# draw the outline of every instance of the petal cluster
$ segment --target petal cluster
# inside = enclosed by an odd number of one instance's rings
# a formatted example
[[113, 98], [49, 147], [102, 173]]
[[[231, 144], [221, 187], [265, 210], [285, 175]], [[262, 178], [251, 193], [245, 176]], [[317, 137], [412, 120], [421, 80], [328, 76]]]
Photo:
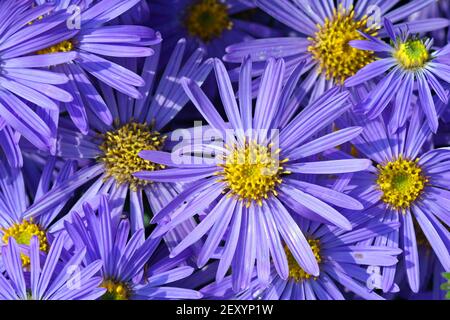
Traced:
[[0, 2], [0, 300], [321, 300], [448, 299], [450, 264], [450, 9], [448, 1], [308, 0], [9, 0]]

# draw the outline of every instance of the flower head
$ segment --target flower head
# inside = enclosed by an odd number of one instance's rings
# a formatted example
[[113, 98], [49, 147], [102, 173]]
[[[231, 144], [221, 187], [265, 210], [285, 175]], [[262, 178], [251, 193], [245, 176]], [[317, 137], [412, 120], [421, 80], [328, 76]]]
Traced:
[[151, 127], [145, 123], [129, 122], [116, 130], [105, 132], [103, 139], [103, 143], [99, 146], [103, 153], [100, 158], [100, 162], [104, 163], [108, 179], [110, 176], [116, 180], [118, 184], [128, 183], [133, 190], [137, 190], [137, 186], [144, 186], [150, 182], [136, 179], [132, 174], [139, 171], [146, 170], [152, 171], [164, 169], [164, 166], [150, 162], [139, 157], [139, 152], [143, 150], [161, 150], [164, 146], [164, 141], [166, 137], [161, 135], [158, 131], [153, 131]]
[[332, 17], [325, 20], [324, 24], [318, 26], [318, 30], [313, 37], [307, 38], [311, 43], [307, 50], [312, 54], [313, 59], [318, 63], [318, 73], [324, 73], [327, 80], [334, 79], [339, 83], [343, 83], [347, 78], [353, 75], [362, 68], [375, 60], [373, 52], [367, 51], [363, 52], [349, 45], [349, 41], [363, 38], [359, 32], [363, 32], [376, 37], [378, 27], [374, 24], [368, 24], [368, 16], [364, 16], [360, 19], [355, 19], [355, 11], [352, 9], [345, 9], [342, 5], [338, 8], [334, 9]]
[[211, 61], [204, 61], [204, 50], [198, 49], [186, 58], [186, 40], [180, 39], [166, 65], [159, 64], [161, 49], [160, 45], [153, 47], [155, 54], [145, 60], [142, 68], [136, 69], [149, 83], [139, 91], [146, 99], [132, 99], [108, 87], [103, 87], [103, 97], [107, 102], [108, 112], [114, 115], [115, 121], [110, 125], [106, 125], [96, 117], [89, 117], [91, 128], [87, 135], [83, 135], [69, 122], [61, 123], [58, 133], [58, 156], [69, 160], [85, 161], [86, 170], [92, 172], [88, 179], [80, 182], [84, 185], [95, 179], [94, 183], [87, 190], [85, 198], [78, 201], [74, 209], [81, 208], [83, 202], [89, 200], [90, 196], [107, 193], [122, 207], [128, 198], [131, 203], [129, 212], [132, 222], [132, 232], [144, 227], [143, 212], [147, 204], [155, 214], [182, 189], [182, 183], [172, 186], [136, 178], [133, 174], [142, 170], [155, 171], [164, 171], [165, 166], [140, 158], [139, 153], [144, 150], [170, 150], [170, 145], [165, 143], [170, 122], [187, 103], [188, 99], [180, 83], [181, 77], [187, 77], [201, 85], [211, 70]]
[[[384, 299], [374, 291], [379, 287], [381, 275], [379, 271], [381, 266], [394, 266], [397, 261], [397, 256], [402, 250], [380, 246], [363, 244], [357, 245], [376, 235], [384, 235], [398, 228], [399, 224], [395, 222], [381, 223], [371, 226], [364, 225], [363, 219], [360, 225], [355, 225], [355, 229], [351, 231], [343, 231], [338, 228], [308, 221], [302, 218], [296, 217], [295, 220], [304, 231], [312, 248], [320, 269], [320, 274], [316, 276], [306, 273], [293, 257], [289, 249], [285, 248], [285, 253], [287, 257], [287, 263], [280, 265], [274, 264], [271, 269], [269, 284], [260, 284], [255, 274], [248, 289], [235, 293], [232, 289], [232, 283], [229, 276], [221, 282], [214, 282], [200, 290], [207, 297], [224, 297], [228, 299], [259, 300], [344, 300], [348, 294], [339, 288], [339, 284], [360, 297], [372, 300]], [[288, 269], [288, 276], [284, 278], [277, 274], [276, 269]], [[371, 265], [371, 273], [364, 269]]]
[[[262, 201], [272, 195], [277, 195], [276, 189], [282, 181], [281, 176], [290, 172], [283, 170], [283, 166], [278, 160], [272, 150], [273, 145], [264, 146], [254, 141], [244, 142], [243, 146], [235, 145], [229, 152], [224, 161], [220, 166], [224, 169], [216, 174], [222, 178], [218, 181], [224, 182], [230, 192], [230, 196], [245, 202], [247, 206], [251, 206], [252, 202], [256, 202], [262, 206]], [[287, 161], [286, 158], [282, 163]]]
[[193, 37], [197, 37], [206, 43], [221, 36], [224, 31], [233, 27], [233, 24], [230, 19], [227, 6], [226, 4], [216, 0], [201, 0], [193, 3], [187, 10], [185, 20], [185, 25], [189, 34]]
[[[40, 250], [44, 253], [48, 252], [50, 243], [61, 226], [65, 212], [63, 208], [69, 201], [80, 184], [79, 178], [83, 179], [83, 171], [76, 171], [75, 163], [70, 161], [60, 162], [54, 157], [49, 157], [41, 171], [33, 160], [27, 158], [25, 162], [26, 169], [10, 168], [6, 165], [4, 160], [0, 160], [0, 208], [0, 245], [6, 245], [13, 239], [19, 245], [29, 246], [32, 238], [36, 237], [39, 243]], [[24, 251], [21, 255], [23, 265], [27, 266], [30, 262], [30, 257]], [[31, 181], [29, 175], [34, 175], [36, 186]], [[29, 189], [32, 196], [27, 195]]]
[[[361, 212], [347, 212], [346, 215], [350, 221], [365, 216], [371, 217], [372, 223], [395, 221], [401, 222], [401, 228], [385, 237], [383, 241], [389, 247], [399, 247], [403, 250], [404, 270], [399, 268], [398, 272], [406, 273], [406, 277], [412, 291], [417, 293], [420, 289], [421, 281], [419, 274], [421, 259], [428, 259], [426, 255], [419, 255], [418, 247], [426, 244], [433, 252], [445, 271], [450, 268], [448, 219], [444, 209], [450, 198], [450, 192], [447, 181], [448, 171], [450, 167], [448, 161], [450, 154], [448, 148], [431, 149], [426, 145], [432, 133], [424, 116], [416, 106], [408, 124], [403, 127], [395, 134], [390, 134], [382, 116], [366, 123], [366, 128], [360, 136], [356, 137], [352, 143], [361, 154], [373, 160], [376, 166], [354, 178], [350, 194], [364, 202], [365, 210]], [[387, 268], [383, 276], [383, 283], [382, 287], [385, 292], [390, 290], [397, 268]], [[439, 115], [445, 106], [442, 102], [436, 101], [437, 111]], [[358, 116], [351, 116], [353, 125], [361, 122]], [[376, 237], [375, 243], [384, 237]]]
[[[278, 252], [283, 249], [281, 238], [304, 271], [314, 276], [318, 276], [318, 265], [311, 247], [300, 230], [293, 222], [291, 214], [300, 214], [348, 229], [352, 226], [332, 205], [340, 207], [362, 208], [359, 202], [340, 192], [322, 186], [313, 178], [308, 179], [301, 175], [337, 174], [364, 170], [369, 164], [367, 160], [337, 157], [332, 160], [319, 161], [317, 155], [358, 135], [361, 131], [360, 127], [346, 128], [323, 136], [318, 134], [349, 108], [348, 93], [336, 89], [328, 91], [321, 99], [305, 108], [296, 118], [283, 128], [279, 128], [281, 118], [289, 108], [289, 103], [294, 97], [291, 89], [297, 82], [303, 66], [299, 67], [290, 80], [290, 86], [283, 86], [282, 80], [286, 65], [283, 60], [270, 60], [265, 69], [254, 112], [252, 108], [251, 75], [252, 64], [250, 59], [246, 59], [240, 74], [239, 93], [239, 107], [225, 66], [216, 58], [215, 70], [219, 91], [229, 123], [222, 119], [204, 93], [192, 80], [184, 79], [183, 85], [188, 95], [199, 110], [225, 144], [219, 146], [209, 141], [192, 141], [193, 148], [175, 148], [172, 153], [151, 150], [140, 152], [144, 159], [167, 166], [164, 170], [139, 172], [135, 174], [137, 178], [163, 182], [190, 182], [189, 186], [156, 215], [152, 221], [160, 223], [153, 236], [161, 235], [203, 210], [204, 218], [199, 225], [171, 251], [171, 256], [176, 256], [208, 233], [207, 239], [199, 255], [198, 266], [204, 266], [212, 256], [221, 241], [226, 242], [217, 273], [217, 279], [221, 281], [231, 265], [233, 272], [233, 286], [235, 290], [244, 289], [248, 286], [255, 263], [258, 267], [258, 276], [262, 282], [267, 282], [270, 257], [281, 263], [286, 263], [286, 257]], [[281, 270], [281, 277], [287, 277], [287, 270]], [[205, 155], [191, 157], [192, 153]]]
[[377, 118], [392, 100], [394, 107], [389, 123], [390, 132], [394, 132], [403, 126], [406, 122], [408, 113], [414, 98], [413, 94], [416, 86], [423, 111], [433, 132], [437, 132], [438, 124], [438, 118], [432, 92], [434, 91], [436, 95], [442, 102], [447, 103], [448, 97], [444, 83], [450, 83], [450, 63], [440, 58], [450, 53], [450, 47], [448, 46], [436, 51], [432, 50], [432, 39], [421, 38], [408, 32], [402, 33], [393, 27], [390, 21], [386, 19], [384, 23], [390, 37], [390, 44], [367, 35], [367, 40], [353, 40], [350, 44], [357, 49], [374, 51], [379, 55], [379, 59], [363, 68], [355, 75], [346, 81], [346, 86], [352, 87], [383, 76], [368, 96], [366, 100], [361, 102], [361, 107], [370, 119]]
[[[139, 0], [106, 0], [89, 3], [72, 0], [63, 2], [55, 11], [49, 13], [49, 18], [62, 12], [70, 12], [73, 6], [77, 6], [78, 10], [79, 25], [74, 21], [72, 26], [69, 22], [61, 27], [72, 31], [68, 36], [59, 38], [50, 45], [39, 49], [36, 54], [61, 53], [72, 53], [78, 58], [70, 64], [56, 62], [52, 65], [52, 69], [66, 75], [70, 82], [62, 86], [75, 98], [72, 103], [64, 105], [76, 127], [84, 134], [88, 133], [89, 125], [88, 114], [93, 113], [103, 124], [110, 125], [113, 121], [113, 116], [90, 77], [94, 77], [100, 82], [133, 98], [143, 98], [138, 88], [145, 85], [145, 81], [135, 73], [122, 65], [126, 65], [128, 58], [150, 57], [154, 52], [149, 46], [161, 43], [161, 37], [159, 33], [148, 27], [132, 25], [107, 25], [110, 21], [116, 18], [137, 4]], [[41, 25], [41, 20], [34, 22], [37, 26]]]
[[384, 165], [378, 165], [378, 177], [376, 182], [383, 194], [382, 199], [385, 203], [396, 209], [409, 207], [418, 197], [420, 197], [428, 181], [421, 168], [418, 164], [419, 159], [413, 160], [404, 159], [401, 155], [397, 158]]
[[141, 241], [144, 229], [137, 230], [130, 236], [130, 224], [128, 220], [113, 216], [106, 196], [99, 199], [98, 215], [88, 203], [83, 204], [83, 211], [86, 222], [77, 214], [74, 215], [72, 224], [66, 223], [66, 228], [76, 248], [87, 247], [86, 260], [87, 265], [96, 260], [101, 260], [103, 264], [101, 271], [103, 281], [98, 286], [106, 289], [102, 298], [108, 300], [151, 299], [197, 299], [202, 296], [196, 291], [184, 288], [166, 286], [167, 284], [181, 280], [191, 275], [194, 269], [184, 265], [182, 258], [171, 262], [163, 258], [159, 261], [153, 261], [150, 265], [149, 260], [153, 255], [158, 257], [165, 252], [158, 249], [162, 239], [149, 239]]
[[43, 257], [40, 251], [40, 243], [38, 237], [34, 236], [31, 238], [26, 250], [30, 258], [30, 263], [29, 267], [24, 269], [21, 264], [20, 257], [22, 250], [14, 238], [1, 248], [2, 259], [6, 270], [5, 274], [0, 273], [0, 280], [2, 284], [2, 290], [0, 290], [0, 298], [6, 300], [91, 300], [100, 297], [106, 290], [98, 287], [101, 282], [101, 278], [95, 275], [102, 265], [100, 260], [94, 261], [85, 267], [80, 264], [86, 253], [85, 249], [75, 252], [68, 260], [64, 260], [64, 255], [67, 259], [67, 253], [63, 254], [66, 235], [60, 233], [51, 245], [48, 253]]
[[[63, 27], [69, 15], [66, 11], [48, 16], [56, 7], [51, 4], [42, 5], [35, 9], [31, 8], [27, 2], [3, 1], [0, 5], [0, 66], [0, 134], [1, 146], [13, 166], [19, 167], [24, 163], [18, 145], [18, 137], [22, 136], [38, 149], [49, 152], [55, 152], [55, 131], [59, 110], [59, 102], [72, 102], [73, 98], [70, 93], [58, 87], [68, 82], [68, 77], [59, 73], [47, 70], [52, 65], [72, 62], [76, 57], [75, 52], [64, 52], [40, 55], [36, 53], [41, 48], [52, 45], [52, 39], [58, 39], [72, 36], [74, 32]], [[39, 16], [43, 16], [38, 23], [33, 23]], [[46, 117], [45, 114], [52, 114], [52, 117]]]
[[[173, 47], [179, 38], [186, 38], [189, 50], [200, 47], [205, 51], [208, 57], [221, 57], [225, 52], [225, 48], [234, 42], [243, 40], [247, 38], [263, 37], [272, 34], [278, 34], [276, 30], [252, 19], [252, 21], [248, 21], [244, 17], [248, 11], [256, 7], [250, 1], [230, 0], [170, 0], [166, 1], [150, 0], [148, 4], [158, 6], [159, 10], [151, 10], [150, 17], [151, 25], [160, 31], [167, 45], [166, 50]], [[171, 20], [171, 24], [166, 22]]]

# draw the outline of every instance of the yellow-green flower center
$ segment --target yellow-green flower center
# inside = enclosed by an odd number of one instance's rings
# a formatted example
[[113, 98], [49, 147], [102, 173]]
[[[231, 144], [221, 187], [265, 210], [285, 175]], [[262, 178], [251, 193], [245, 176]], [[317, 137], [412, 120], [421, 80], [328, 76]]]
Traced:
[[414, 161], [404, 159], [400, 156], [397, 160], [389, 162], [383, 166], [378, 164], [378, 175], [377, 182], [379, 189], [383, 192], [382, 199], [383, 201], [394, 208], [399, 209], [404, 209], [409, 207], [422, 193], [428, 181], [422, 170], [418, 164], [418, 158]]
[[[3, 243], [8, 244], [10, 237], [14, 238], [18, 244], [23, 245], [30, 245], [31, 239], [33, 236], [37, 236], [40, 246], [40, 250], [47, 253], [48, 247], [48, 243], [45, 231], [37, 224], [33, 223], [32, 219], [28, 220], [30, 221], [24, 220], [20, 223], [14, 224], [11, 227], [2, 229], [3, 233], [2, 239]], [[23, 266], [28, 266], [30, 262], [30, 258], [26, 255], [22, 253], [21, 256]]]
[[421, 40], [410, 40], [403, 43], [400, 43], [397, 48], [393, 55], [404, 69], [413, 70], [424, 67], [425, 64], [429, 61], [430, 57], [428, 50], [425, 45]]
[[207, 42], [220, 37], [225, 30], [230, 30], [233, 25], [228, 13], [228, 8], [226, 4], [218, 0], [198, 0], [193, 5], [188, 8], [185, 20], [185, 25], [189, 34], [194, 37], [199, 37], [202, 41]]
[[105, 165], [107, 177], [112, 177], [120, 184], [129, 183], [132, 190], [137, 190], [137, 188], [151, 183], [151, 181], [141, 180], [134, 177], [133, 174], [139, 171], [152, 171], [164, 169], [164, 165], [157, 164], [139, 157], [139, 152], [146, 150], [161, 150], [164, 144], [166, 138], [146, 124], [132, 122], [126, 124], [118, 129], [107, 133], [103, 135], [103, 142], [100, 147], [104, 154], [98, 159]]
[[370, 51], [360, 50], [352, 47], [348, 44], [352, 40], [362, 40], [366, 39], [357, 31], [360, 31], [373, 36], [377, 35], [378, 27], [374, 25], [368, 26], [368, 17], [364, 16], [359, 20], [354, 19], [354, 9], [348, 10], [340, 6], [338, 10], [335, 9], [331, 19], [326, 18], [324, 25], [317, 25], [318, 30], [314, 37], [307, 38], [312, 42], [308, 49], [319, 65], [319, 72], [323, 72], [327, 79], [333, 79], [339, 83], [343, 83], [348, 77], [352, 76], [363, 67], [375, 60], [374, 52]]
[[[287, 257], [289, 270], [289, 277], [297, 282], [312, 278], [315, 280], [316, 278], [310, 274], [304, 271], [298, 264], [298, 263], [286, 245], [285, 247], [285, 252]], [[320, 254], [320, 244], [319, 240], [309, 239], [308, 242], [310, 245], [317, 262], [319, 265], [322, 261]]]
[[131, 293], [131, 291], [129, 287], [126, 283], [120, 282], [116, 282], [112, 280], [105, 280], [101, 285], [101, 287], [108, 289], [107, 290], [103, 296], [100, 298], [103, 300], [129, 300]]
[[216, 173], [222, 176], [221, 182], [225, 182], [228, 188], [231, 192], [230, 196], [235, 196], [240, 200], [244, 201], [248, 207], [253, 201], [262, 206], [262, 200], [268, 198], [271, 194], [277, 196], [276, 187], [282, 182], [281, 175], [291, 173], [283, 170], [282, 164], [288, 160], [286, 159], [279, 161], [278, 157], [281, 150], [272, 150], [272, 145], [264, 146], [260, 145], [255, 142], [249, 142], [243, 147], [232, 146], [232, 148], [228, 148], [230, 152], [226, 157], [224, 163], [219, 165], [224, 169]]
[[48, 48], [37, 51], [37, 54], [47, 54], [65, 52], [69, 52], [73, 50], [74, 48], [74, 43], [70, 40], [65, 40], [55, 45]]

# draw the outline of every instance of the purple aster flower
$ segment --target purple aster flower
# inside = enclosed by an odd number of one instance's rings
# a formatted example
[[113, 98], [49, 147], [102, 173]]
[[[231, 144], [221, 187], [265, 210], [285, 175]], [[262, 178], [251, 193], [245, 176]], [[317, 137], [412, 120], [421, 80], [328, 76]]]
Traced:
[[[254, 275], [249, 288], [236, 294], [232, 289], [232, 280], [229, 276], [219, 283], [215, 282], [200, 290], [206, 298], [257, 300], [343, 300], [349, 294], [339, 288], [341, 286], [365, 299], [374, 300], [384, 299], [374, 291], [377, 283], [377, 275], [376, 270], [381, 266], [394, 266], [398, 261], [396, 257], [402, 251], [397, 248], [388, 248], [384, 246], [371, 245], [354, 245], [369, 238], [391, 232], [399, 226], [398, 222], [381, 223], [370, 225], [357, 226], [350, 232], [323, 224], [312, 222], [298, 216], [293, 219], [304, 232], [313, 251], [321, 272], [318, 276], [314, 276], [304, 271], [294, 258], [292, 254], [286, 247], [279, 253], [287, 256], [287, 262], [280, 266], [288, 272], [288, 278], [283, 278], [272, 268], [268, 285], [262, 285]], [[367, 272], [366, 267], [371, 266], [374, 272]]]
[[168, 48], [172, 48], [179, 38], [186, 38], [188, 42], [188, 50], [190, 51], [198, 47], [203, 48], [209, 57], [221, 57], [225, 52], [225, 48], [230, 44], [247, 39], [276, 36], [278, 32], [262, 24], [252, 21], [245, 20], [238, 16], [244, 12], [255, 7], [252, 1], [231, 0], [149, 0], [151, 26], [155, 28], [161, 32], [164, 38]]
[[[77, 6], [80, 15], [74, 15], [62, 28], [67, 29], [73, 29], [74, 33], [64, 38], [55, 39], [51, 44], [40, 49], [38, 53], [72, 52], [76, 54], [76, 59], [70, 63], [54, 63], [52, 69], [66, 75], [70, 81], [62, 87], [72, 94], [74, 100], [70, 103], [65, 103], [64, 108], [69, 114], [76, 127], [84, 134], [88, 134], [89, 126], [88, 115], [93, 114], [106, 125], [110, 125], [113, 121], [113, 116], [104, 100], [91, 82], [90, 75], [104, 84], [134, 98], [143, 98], [139, 88], [145, 86], [145, 81], [138, 75], [121, 65], [129, 62], [127, 58], [148, 57], [155, 52], [147, 46], [161, 43], [161, 37], [159, 33], [147, 27], [132, 25], [106, 25], [111, 21], [137, 4], [141, 0], [105, 0], [90, 4], [74, 0], [70, 1], [58, 1], [58, 5], [55, 10], [56, 14], [60, 12], [73, 11], [72, 7]], [[37, 4], [48, 2], [39, 0]]]
[[[366, 215], [375, 223], [381, 222], [400, 221], [401, 229], [368, 241], [392, 247], [400, 247], [403, 251], [402, 259], [408, 282], [413, 292], [418, 292], [420, 288], [420, 274], [425, 271], [419, 269], [421, 257], [418, 250], [418, 234], [421, 230], [444, 270], [450, 270], [450, 234], [448, 230], [450, 219], [447, 208], [450, 203], [449, 179], [450, 175], [450, 148], [443, 148], [431, 150], [424, 149], [425, 143], [430, 140], [432, 133], [424, 116], [416, 106], [409, 122], [394, 134], [390, 133], [384, 120], [381, 116], [367, 123], [363, 133], [352, 141], [357, 151], [364, 156], [373, 160], [376, 165], [366, 171], [354, 176], [350, 189], [353, 189], [350, 194], [362, 201], [365, 206], [365, 211], [344, 212], [345, 216], [350, 220]], [[398, 267], [385, 267], [383, 273], [382, 289], [389, 292]], [[439, 115], [444, 107], [442, 101], [435, 101]], [[358, 124], [362, 120], [352, 115], [352, 124]]]
[[390, 36], [391, 44], [386, 43], [367, 35], [367, 40], [351, 40], [350, 45], [361, 50], [377, 52], [381, 58], [367, 65], [345, 81], [345, 86], [350, 87], [364, 83], [379, 76], [385, 75], [370, 92], [368, 97], [365, 101], [361, 102], [361, 106], [370, 119], [376, 118], [386, 108], [390, 101], [394, 101], [394, 109], [389, 124], [389, 131], [392, 133], [405, 124], [413, 97], [413, 90], [417, 89], [423, 111], [433, 132], [438, 130], [438, 118], [433, 100], [433, 91], [444, 103], [448, 103], [448, 97], [443, 86], [439, 81], [443, 81], [446, 85], [450, 84], [450, 61], [443, 60], [442, 57], [450, 54], [450, 44], [437, 51], [431, 51], [433, 40], [412, 35], [408, 32], [402, 33], [397, 29], [396, 31], [390, 21], [386, 19], [384, 25]]
[[[386, 37], [386, 31], [380, 28], [378, 18], [386, 17], [395, 23], [402, 21], [413, 13], [418, 11], [431, 4], [435, 0], [415, 0], [400, 6], [396, 6], [399, 0], [381, 2], [377, 0], [361, 1], [332, 1], [256, 0], [257, 6], [279, 21], [291, 28], [298, 36], [258, 39], [235, 44], [228, 46], [224, 61], [235, 63], [240, 63], [245, 56], [250, 55], [259, 67], [255, 71], [254, 76], [260, 76], [265, 62], [270, 57], [281, 58], [285, 59], [289, 75], [299, 62], [306, 59], [307, 64], [304, 70], [306, 78], [301, 87], [296, 88], [296, 94], [300, 100], [311, 92], [311, 100], [317, 98], [325, 91], [336, 84], [341, 84], [349, 77], [353, 75], [363, 67], [375, 60], [373, 53], [354, 48], [349, 45], [350, 40], [364, 39], [360, 31], [375, 37]], [[411, 32], [419, 32], [442, 28], [448, 26], [448, 20], [435, 18], [419, 21], [407, 22], [408, 27]]]
[[3, 1], [0, 5], [0, 115], [1, 147], [7, 155], [9, 163], [14, 166], [20, 166], [22, 161], [19, 149], [17, 145], [21, 135], [39, 149], [54, 152], [56, 119], [59, 111], [58, 102], [72, 102], [72, 96], [57, 86], [68, 82], [67, 76], [42, 69], [57, 63], [68, 63], [76, 57], [75, 53], [71, 52], [37, 55], [36, 53], [40, 48], [51, 45], [54, 39], [60, 39], [72, 35], [74, 31], [64, 30], [59, 26], [64, 25], [69, 16], [65, 11], [51, 16], [46, 15], [54, 9], [54, 6], [49, 4], [31, 8], [29, 1], [19, 0], [21, 1]]
[[[70, 161], [59, 164], [54, 157], [50, 157], [42, 169], [41, 173], [36, 164], [27, 159], [22, 169], [8, 167], [3, 159], [0, 162], [0, 246], [8, 244], [11, 239], [15, 239], [19, 245], [29, 245], [32, 236], [38, 236], [41, 251], [48, 252], [49, 244], [56, 233], [55, 227], [60, 216], [64, 212], [63, 208], [71, 198], [74, 190], [81, 185], [79, 181], [83, 181], [83, 171], [75, 172], [76, 163]], [[25, 253], [22, 257], [24, 265], [28, 265], [30, 258]], [[71, 184], [69, 178], [75, 178]], [[34, 176], [30, 181], [29, 176]], [[37, 177], [36, 181], [32, 180]]]
[[186, 40], [181, 39], [176, 46], [165, 68], [158, 67], [161, 45], [154, 46], [155, 55], [147, 58], [140, 72], [147, 85], [138, 90], [145, 99], [134, 100], [104, 84], [99, 84], [109, 111], [115, 120], [112, 125], [106, 125], [95, 116], [89, 117], [91, 129], [84, 136], [69, 121], [61, 121], [58, 134], [57, 155], [65, 159], [76, 160], [84, 164], [89, 177], [82, 181], [71, 181], [85, 185], [96, 178], [79, 200], [77, 206], [99, 194], [109, 194], [116, 210], [122, 211], [127, 198], [130, 202], [129, 212], [133, 232], [144, 227], [143, 215], [148, 203], [152, 212], [156, 213], [182, 189], [182, 184], [153, 183], [136, 178], [131, 174], [143, 170], [161, 170], [165, 167], [142, 159], [138, 155], [141, 150], [170, 150], [170, 143], [166, 143], [166, 128], [170, 122], [189, 100], [180, 83], [181, 77], [187, 77], [201, 85], [212, 68], [210, 61], [203, 61], [204, 53], [202, 49], [197, 49], [190, 57], [185, 57]]
[[[284, 86], [281, 81], [285, 71], [284, 60], [269, 60], [265, 70], [253, 114], [252, 109], [251, 76], [252, 64], [250, 59], [245, 60], [240, 76], [239, 89], [239, 107], [226, 69], [221, 61], [215, 58], [215, 70], [219, 91], [229, 122], [225, 122], [214, 108], [212, 103], [194, 81], [184, 78], [183, 85], [188, 95], [218, 136], [227, 139], [225, 146], [203, 139], [194, 139], [188, 149], [175, 147], [173, 154], [155, 150], [141, 151], [142, 158], [169, 167], [164, 170], [154, 171], [143, 171], [133, 175], [137, 178], [165, 183], [186, 182], [191, 184], [156, 215], [152, 221], [160, 224], [152, 236], [159, 236], [196, 214], [203, 212], [201, 223], [172, 250], [171, 257], [175, 256], [208, 234], [197, 261], [199, 267], [204, 266], [216, 251], [222, 240], [226, 243], [221, 255], [216, 279], [222, 280], [231, 264], [236, 291], [247, 287], [256, 261], [260, 280], [266, 283], [269, 279], [270, 256], [278, 266], [286, 263], [286, 257], [280, 253], [283, 249], [282, 238], [300, 265], [309, 273], [318, 276], [319, 269], [309, 244], [291, 216], [291, 210], [312, 219], [333, 224], [347, 230], [351, 228], [349, 221], [330, 205], [355, 209], [363, 207], [359, 202], [342, 193], [310, 182], [303, 175], [339, 174], [364, 170], [370, 165], [370, 161], [361, 159], [346, 159], [318, 160], [316, 156], [322, 152], [350, 140], [361, 132], [362, 127], [350, 127], [325, 135], [318, 134], [349, 108], [348, 92], [338, 93], [338, 89], [329, 90], [318, 100], [304, 109], [291, 123], [281, 129], [278, 125], [289, 102], [302, 70], [301, 65]], [[284, 279], [288, 276], [285, 269], [278, 269]], [[205, 157], [191, 157], [191, 153], [202, 153]]]
[[0, 273], [0, 299], [5, 300], [92, 300], [101, 296], [106, 290], [98, 287], [102, 280], [101, 277], [95, 276], [98, 272], [102, 265], [100, 260], [94, 261], [86, 267], [82, 267], [81, 263], [87, 251], [84, 248], [77, 252], [66, 261], [62, 259], [63, 248], [66, 240], [66, 236], [60, 233], [51, 245], [49, 250], [48, 255], [42, 255], [40, 251], [41, 245], [37, 236], [33, 236], [27, 249], [30, 259], [30, 263], [29, 268], [25, 269], [22, 267], [21, 256], [22, 251], [17, 242], [13, 239], [5, 246], [1, 247], [1, 252], [5, 270], [5, 274]]
[[100, 286], [108, 289], [101, 299], [113, 300], [146, 299], [198, 299], [203, 296], [197, 291], [180, 287], [171, 287], [170, 284], [190, 276], [195, 269], [182, 264], [187, 256], [174, 259], [168, 259], [166, 250], [165, 255], [161, 255], [160, 244], [161, 238], [154, 239], [148, 238], [142, 244], [140, 240], [144, 234], [144, 229], [139, 229], [130, 236], [130, 222], [126, 218], [122, 220], [121, 215], [116, 215], [110, 210], [108, 200], [105, 196], [101, 196], [98, 207], [98, 215], [87, 202], [83, 206], [85, 221], [77, 214], [73, 214], [73, 223], [65, 223], [66, 230], [69, 234], [76, 248], [87, 247], [86, 262], [88, 264], [100, 259], [103, 263], [101, 274], [103, 281]]

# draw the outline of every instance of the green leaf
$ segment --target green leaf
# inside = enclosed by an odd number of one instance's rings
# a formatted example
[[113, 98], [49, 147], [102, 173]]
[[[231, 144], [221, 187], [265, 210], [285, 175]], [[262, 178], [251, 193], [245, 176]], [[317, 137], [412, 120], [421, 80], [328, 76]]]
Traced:
[[447, 283], [443, 283], [441, 286], [441, 289], [447, 291], [448, 291], [446, 295], [446, 299], [450, 299], [450, 272], [447, 272], [442, 274], [444, 278], [446, 278], [448, 280]]

